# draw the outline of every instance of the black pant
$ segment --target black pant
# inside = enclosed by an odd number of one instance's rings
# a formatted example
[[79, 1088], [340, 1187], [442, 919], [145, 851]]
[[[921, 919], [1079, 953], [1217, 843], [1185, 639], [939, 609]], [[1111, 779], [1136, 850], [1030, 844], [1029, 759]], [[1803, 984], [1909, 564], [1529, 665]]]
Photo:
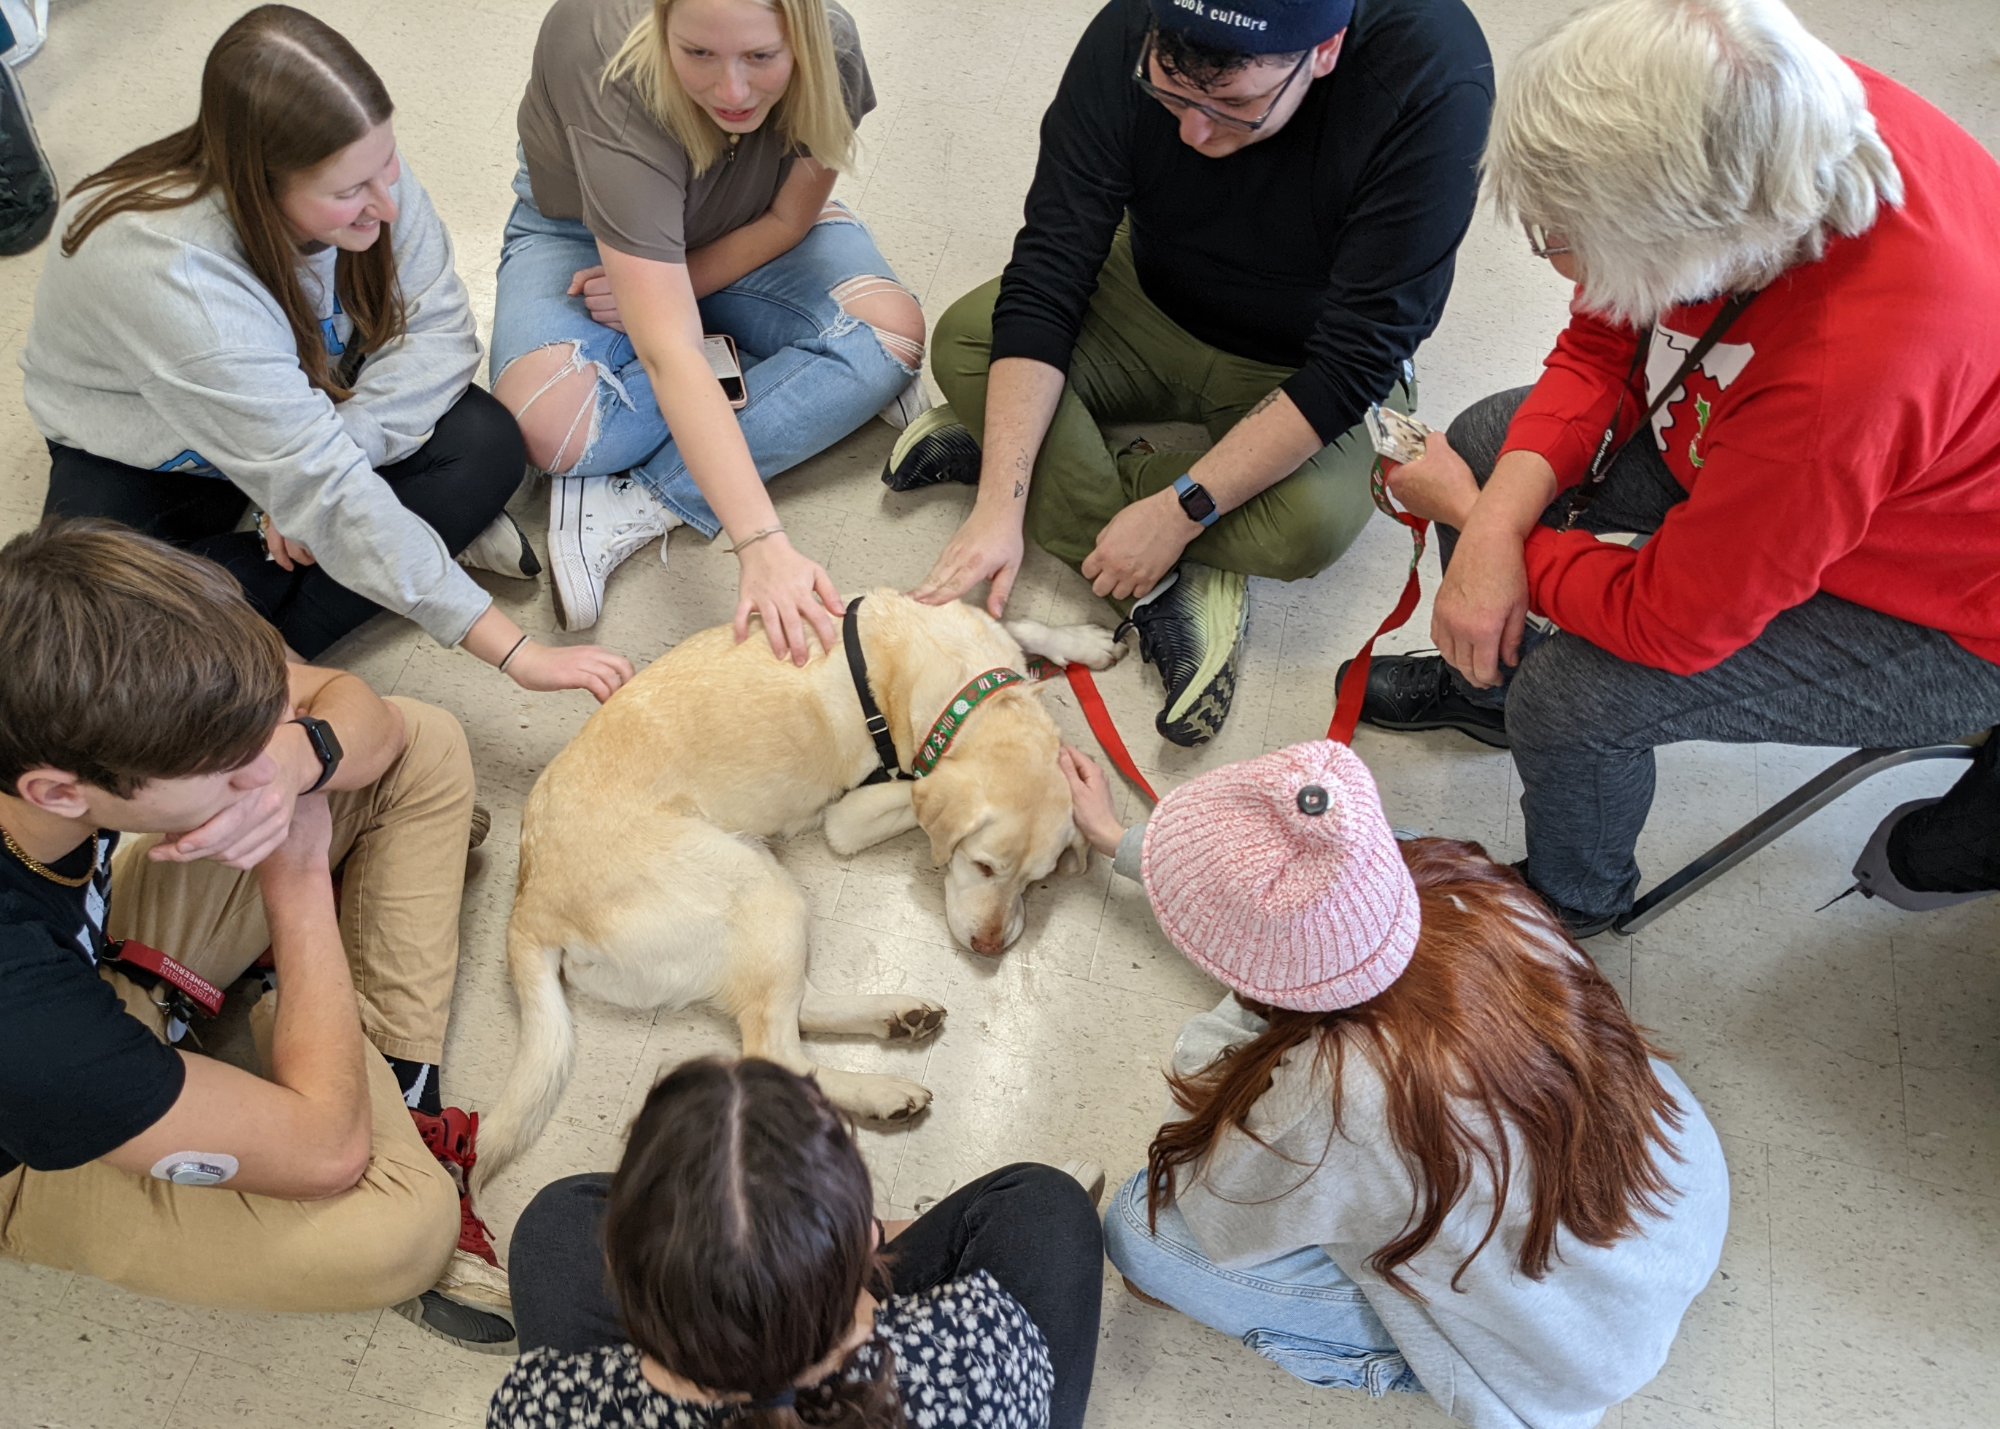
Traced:
[[[43, 516], [106, 517], [219, 562], [237, 578], [254, 607], [280, 631], [289, 646], [309, 661], [382, 609], [372, 601], [340, 585], [319, 565], [300, 566], [289, 572], [266, 558], [263, 539], [253, 532], [236, 532], [249, 498], [224, 478], [135, 468], [73, 448], [49, 443], [52, 465]], [[525, 449], [514, 417], [485, 390], [473, 385], [440, 419], [430, 440], [406, 459], [378, 470], [403, 505], [431, 525], [454, 556], [463, 550], [494, 520], [518, 487], [525, 467]]]
[[[1055, 1371], [1051, 1429], [1077, 1429], [1082, 1424], [1094, 1369], [1102, 1284], [1102, 1229], [1094, 1209], [1076, 1181], [1051, 1167], [1020, 1162], [991, 1173], [953, 1192], [892, 1242], [895, 1294], [912, 1294], [984, 1269], [1021, 1305], [1044, 1335]], [[563, 1178], [543, 1188], [523, 1212], [513, 1232], [509, 1256], [511, 1295], [521, 1350], [548, 1345], [566, 1354], [627, 1339], [606, 1281], [601, 1225], [611, 1177], [600, 1173]]]

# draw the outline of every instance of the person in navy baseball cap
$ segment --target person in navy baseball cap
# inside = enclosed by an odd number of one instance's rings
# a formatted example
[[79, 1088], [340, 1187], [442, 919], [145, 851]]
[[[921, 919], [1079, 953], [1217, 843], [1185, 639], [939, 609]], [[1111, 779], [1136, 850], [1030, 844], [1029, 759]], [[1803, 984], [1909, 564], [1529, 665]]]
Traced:
[[1212, 4], [1207, 0], [1148, 0], [1156, 24], [1215, 48], [1255, 56], [1300, 52], [1320, 45], [1346, 30], [1355, 8], [1354, 0], [1228, 0]]
[[[892, 449], [883, 480], [899, 492], [947, 480], [978, 486], [977, 502], [915, 595], [942, 604], [988, 581], [987, 609], [1001, 614], [1030, 538], [1078, 570], [1130, 625], [1164, 686], [1155, 728], [1171, 743], [1197, 746], [1223, 726], [1239, 679], [1249, 576], [1306, 580], [1337, 560], [1369, 519], [1372, 446], [1360, 424], [1371, 402], [1409, 410], [1416, 401], [1412, 353], [1439, 321], [1477, 194], [1477, 169], [1492, 100], [1491, 56], [1465, 0], [1110, 0], [1087, 27], [1042, 124], [1039, 162], [1008, 269], [943, 313], [930, 348], [933, 373], [948, 402], [911, 422]], [[1108, 446], [1099, 424], [1148, 421], [1199, 423], [1214, 441], [1207, 451]]]

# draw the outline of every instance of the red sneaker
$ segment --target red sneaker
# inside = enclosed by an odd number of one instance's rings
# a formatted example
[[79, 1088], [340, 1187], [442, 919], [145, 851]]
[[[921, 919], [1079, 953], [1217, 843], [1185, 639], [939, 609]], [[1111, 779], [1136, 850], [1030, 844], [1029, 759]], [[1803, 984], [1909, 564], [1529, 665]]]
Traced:
[[461, 1212], [461, 1226], [458, 1248], [496, 1267], [500, 1264], [488, 1228], [473, 1210], [470, 1189], [470, 1177], [477, 1160], [476, 1143], [479, 1114], [454, 1107], [445, 1107], [436, 1117], [413, 1109], [410, 1114], [426, 1146], [450, 1174], [459, 1192]]

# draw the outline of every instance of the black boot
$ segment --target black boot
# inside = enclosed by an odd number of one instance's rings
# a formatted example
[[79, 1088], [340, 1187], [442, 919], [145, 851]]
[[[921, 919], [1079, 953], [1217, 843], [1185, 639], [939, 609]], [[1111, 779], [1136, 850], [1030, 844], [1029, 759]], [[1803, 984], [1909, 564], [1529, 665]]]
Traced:
[[[1434, 653], [1426, 655], [1375, 655], [1371, 661], [1359, 718], [1361, 722], [1392, 731], [1418, 731], [1453, 728], [1484, 744], [1501, 749], [1510, 747], [1502, 710], [1475, 704], [1460, 692], [1443, 657]], [[1344, 683], [1351, 661], [1339, 666], [1335, 687]]]

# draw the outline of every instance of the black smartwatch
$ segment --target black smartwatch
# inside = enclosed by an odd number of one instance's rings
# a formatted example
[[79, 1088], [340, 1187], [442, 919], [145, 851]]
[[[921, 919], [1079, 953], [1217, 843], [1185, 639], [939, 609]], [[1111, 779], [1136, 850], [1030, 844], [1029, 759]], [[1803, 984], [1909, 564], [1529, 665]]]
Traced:
[[307, 716], [297, 718], [293, 722], [301, 726], [321, 764], [321, 776], [305, 793], [317, 792], [327, 784], [333, 776], [343, 756], [343, 749], [331, 725], [322, 719]]
[[1189, 475], [1184, 473], [1174, 481], [1173, 487], [1183, 511], [1190, 519], [1205, 527], [1212, 526], [1219, 516], [1212, 496]]

